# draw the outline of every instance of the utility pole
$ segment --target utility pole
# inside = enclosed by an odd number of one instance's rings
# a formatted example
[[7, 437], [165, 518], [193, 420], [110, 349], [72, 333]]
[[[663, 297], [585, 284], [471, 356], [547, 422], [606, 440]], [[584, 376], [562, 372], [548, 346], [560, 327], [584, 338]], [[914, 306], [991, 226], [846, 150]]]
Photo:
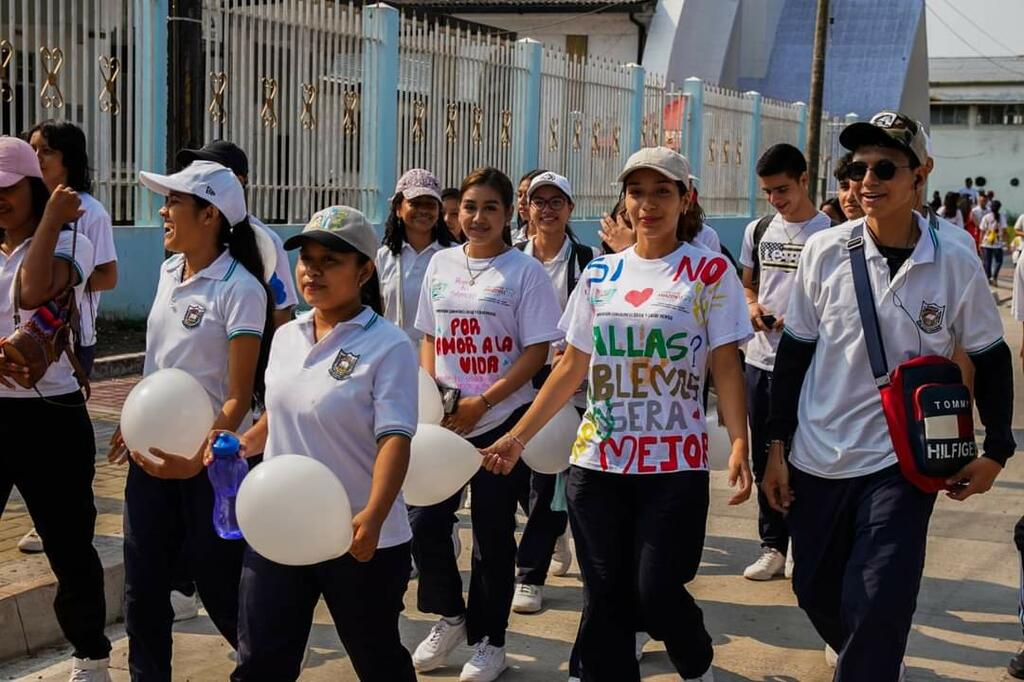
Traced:
[[817, 205], [821, 127], [827, 34], [829, 18], [829, 0], [817, 0], [817, 4], [811, 76], [807, 151], [809, 185], [808, 186], [811, 201]]
[[202, 47], [202, 0], [170, 0], [167, 29], [168, 33], [167, 168], [169, 173], [177, 170], [176, 154], [181, 148], [201, 146], [204, 142], [205, 57]]

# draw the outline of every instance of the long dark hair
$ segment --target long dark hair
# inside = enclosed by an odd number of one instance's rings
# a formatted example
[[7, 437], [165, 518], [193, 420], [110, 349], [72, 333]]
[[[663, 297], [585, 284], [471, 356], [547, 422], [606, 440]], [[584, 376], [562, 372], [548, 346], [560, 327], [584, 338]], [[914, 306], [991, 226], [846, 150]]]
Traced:
[[[259, 251], [254, 230], [247, 217], [233, 227], [222, 212], [217, 238], [218, 246], [226, 249], [232, 257], [260, 282], [266, 293], [266, 313], [254, 383], [254, 398], [257, 404], [263, 405], [265, 397], [265, 374], [274, 328], [273, 314], [274, 310], [274, 298], [265, 279], [262, 258]], [[199, 210], [209, 206], [209, 202], [197, 196], [192, 195]]]
[[[391, 253], [397, 256], [401, 251], [402, 245], [406, 240], [405, 224], [398, 214], [398, 210], [404, 198], [402, 194], [398, 193], [392, 198], [389, 214], [385, 222], [385, 230], [383, 243]], [[443, 203], [439, 207], [438, 219], [431, 231], [431, 238], [442, 246], [447, 247], [453, 245], [452, 236], [444, 220]]]
[[959, 205], [960, 195], [956, 192], [949, 191], [945, 193], [943, 205], [945, 215], [944, 217], [952, 221], [960, 211]]
[[34, 133], [39, 132], [46, 141], [48, 146], [62, 155], [62, 163], [67, 173], [67, 185], [77, 192], [92, 192], [92, 185], [85, 133], [72, 122], [50, 119], [37, 124], [24, 135], [24, 140], [29, 141]]
[[992, 200], [992, 213], [995, 220], [995, 229], [1000, 229], [1001, 218], [1000, 214], [1000, 210], [1002, 205], [1000, 201], [996, 200]]
[[[516, 186], [516, 190], [524, 182], [528, 180], [532, 181], [532, 179], [545, 172], [545, 169], [537, 168], [525, 173], [520, 179], [518, 184]], [[521, 230], [524, 226], [524, 222], [519, 213], [518, 208], [516, 208], [516, 227]]]

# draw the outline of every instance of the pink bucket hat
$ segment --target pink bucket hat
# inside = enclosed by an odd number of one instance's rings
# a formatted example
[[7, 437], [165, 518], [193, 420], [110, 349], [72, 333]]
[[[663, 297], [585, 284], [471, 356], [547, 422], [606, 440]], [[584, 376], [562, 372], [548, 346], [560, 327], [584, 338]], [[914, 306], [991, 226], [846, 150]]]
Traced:
[[0, 136], [0, 187], [10, 187], [26, 177], [43, 178], [36, 153], [28, 143], [16, 137]]

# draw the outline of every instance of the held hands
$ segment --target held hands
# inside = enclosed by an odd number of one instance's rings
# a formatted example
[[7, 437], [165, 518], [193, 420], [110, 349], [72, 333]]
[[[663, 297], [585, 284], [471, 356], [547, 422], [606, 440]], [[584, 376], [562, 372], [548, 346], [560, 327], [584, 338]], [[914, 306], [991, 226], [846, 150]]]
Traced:
[[524, 448], [510, 435], [506, 435], [488, 447], [480, 450], [483, 457], [482, 467], [490, 473], [499, 473], [503, 475], [509, 475], [519, 460]]
[[486, 404], [480, 396], [462, 397], [458, 403], [457, 409], [453, 414], [445, 416], [441, 423], [442, 426], [461, 436], [470, 433], [488, 409]]
[[739, 488], [727, 503], [732, 506], [741, 504], [749, 499], [753, 484], [753, 477], [749, 466], [747, 446], [742, 441], [733, 444], [728, 464], [729, 478], [729, 486], [735, 488], [739, 483]]
[[42, 222], [49, 221], [59, 228], [68, 223], [74, 222], [85, 213], [80, 207], [80, 199], [77, 193], [70, 188], [62, 184], [57, 186], [51, 194], [45, 209]]
[[364, 562], [371, 560], [375, 553], [383, 523], [383, 519], [372, 513], [368, 509], [364, 509], [352, 518], [353, 538], [349, 552], [357, 561]]
[[771, 507], [782, 514], [787, 514], [794, 498], [789, 482], [789, 470], [785, 461], [783, 449], [781, 444], [772, 444], [770, 448], [765, 472], [761, 487]]
[[973, 495], [986, 493], [992, 486], [996, 478], [1003, 468], [999, 463], [990, 458], [982, 456], [974, 459], [946, 481], [947, 485], [955, 486], [952, 490], [946, 492], [947, 497], [959, 501], [963, 501]]
[[599, 237], [616, 253], [621, 252], [636, 243], [636, 233], [626, 222], [624, 213], [620, 212], [613, 217], [608, 214], [602, 215]]

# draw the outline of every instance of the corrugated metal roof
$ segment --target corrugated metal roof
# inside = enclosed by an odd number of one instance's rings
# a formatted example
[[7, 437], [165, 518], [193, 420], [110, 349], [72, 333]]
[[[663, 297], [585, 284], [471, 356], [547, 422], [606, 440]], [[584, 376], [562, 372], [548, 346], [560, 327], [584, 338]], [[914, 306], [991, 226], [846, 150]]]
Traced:
[[982, 57], [946, 57], [929, 59], [929, 80], [931, 85], [941, 85], [947, 83], [1007, 83], [1024, 82], [1024, 56], [1000, 57]]

